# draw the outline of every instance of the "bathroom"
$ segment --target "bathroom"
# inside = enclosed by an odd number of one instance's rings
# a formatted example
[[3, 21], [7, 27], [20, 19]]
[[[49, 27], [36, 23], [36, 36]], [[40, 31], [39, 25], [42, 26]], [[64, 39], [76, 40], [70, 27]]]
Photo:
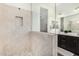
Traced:
[[79, 47], [78, 41], [79, 37], [79, 19], [78, 21], [79, 13], [79, 3], [0, 3], [0, 17], [1, 15], [0, 20], [0, 55], [9, 56], [17, 56], [15, 55], [23, 56], [21, 55], [26, 56], [61, 56], [59, 55], [64, 56], [72, 56], [79, 55], [78, 47]]

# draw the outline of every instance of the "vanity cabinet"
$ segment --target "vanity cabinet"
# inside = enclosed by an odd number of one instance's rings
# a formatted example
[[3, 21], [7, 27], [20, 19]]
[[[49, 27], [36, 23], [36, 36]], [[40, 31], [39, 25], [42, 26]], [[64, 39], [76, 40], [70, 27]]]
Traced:
[[79, 55], [79, 37], [72, 36], [64, 35], [59, 34], [58, 37], [58, 47], [60, 47], [69, 51], [75, 54]]

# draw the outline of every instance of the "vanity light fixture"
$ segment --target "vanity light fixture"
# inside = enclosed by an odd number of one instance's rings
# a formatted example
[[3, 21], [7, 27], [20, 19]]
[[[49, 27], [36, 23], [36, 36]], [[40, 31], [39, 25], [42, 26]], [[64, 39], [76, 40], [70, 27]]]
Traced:
[[79, 21], [75, 22], [79, 24]]
[[75, 9], [72, 11], [77, 12], [79, 11], [79, 9], [75, 10]]
[[79, 11], [79, 7], [76, 8], [72, 11], [77, 12]]
[[58, 13], [58, 17], [64, 17], [66, 15], [63, 14], [59, 15]]

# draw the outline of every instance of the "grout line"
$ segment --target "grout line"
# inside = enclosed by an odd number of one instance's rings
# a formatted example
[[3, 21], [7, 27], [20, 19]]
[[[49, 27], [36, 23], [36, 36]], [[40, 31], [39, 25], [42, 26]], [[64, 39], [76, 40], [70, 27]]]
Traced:
[[32, 30], [32, 2], [31, 4], [31, 32]]

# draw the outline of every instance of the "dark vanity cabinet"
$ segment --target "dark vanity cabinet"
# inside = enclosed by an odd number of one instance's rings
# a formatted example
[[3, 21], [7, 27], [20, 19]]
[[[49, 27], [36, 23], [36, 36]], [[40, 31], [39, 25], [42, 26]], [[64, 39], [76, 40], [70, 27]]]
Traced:
[[58, 47], [60, 47], [73, 53], [77, 55], [79, 55], [79, 37], [72, 36], [66, 35], [64, 35], [58, 34]]

